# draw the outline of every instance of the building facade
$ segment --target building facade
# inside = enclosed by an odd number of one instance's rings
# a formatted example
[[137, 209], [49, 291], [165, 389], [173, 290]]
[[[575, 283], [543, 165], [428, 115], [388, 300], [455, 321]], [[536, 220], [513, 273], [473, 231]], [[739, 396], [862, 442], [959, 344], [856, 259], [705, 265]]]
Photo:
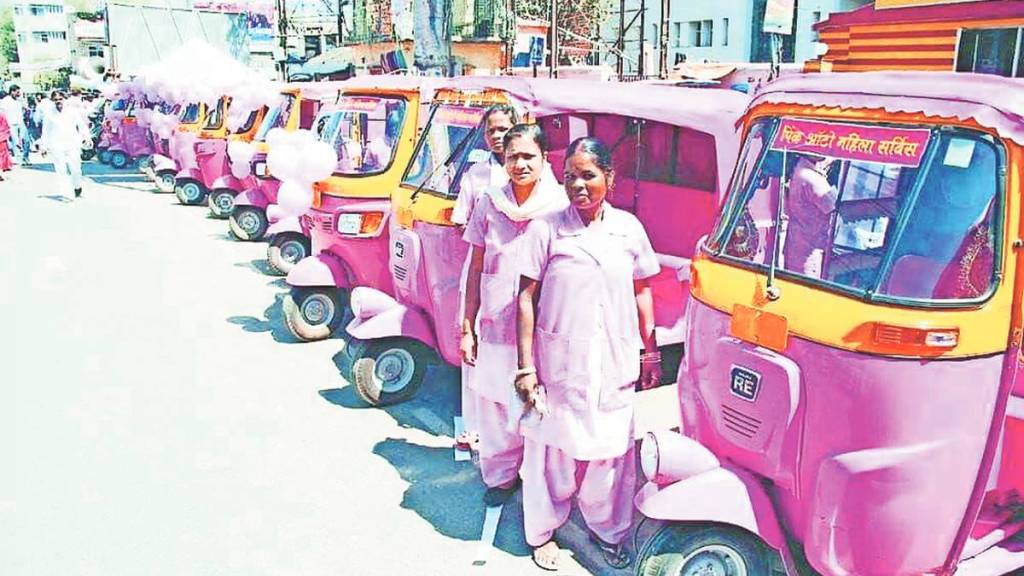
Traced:
[[806, 63], [805, 70], [829, 72], [884, 70], [917, 70], [977, 72], [1024, 78], [1024, 0], [877, 0], [872, 4], [847, 13], [836, 14], [816, 26], [819, 36], [828, 49], [825, 54]]
[[[761, 30], [766, 0], [756, 0], [740, 2], [724, 2], [720, 0], [670, 0], [668, 15], [667, 64], [669, 68], [680, 62], [713, 62], [732, 63], [765, 62], [770, 60], [768, 37]], [[616, 68], [619, 60], [618, 40], [621, 20], [624, 29], [623, 74], [631, 75], [651, 75], [657, 74], [660, 60], [662, 21], [661, 0], [627, 0], [614, 7], [601, 32], [603, 46], [601, 62]], [[836, 12], [852, 10], [865, 4], [870, 0], [795, 0], [794, 34], [783, 41], [783, 62], [802, 62], [816, 56], [817, 33], [812, 27]]]
[[51, 71], [71, 64], [71, 49], [68, 19], [64, 0], [35, 0], [31, 1], [19, 0], [12, 5], [13, 17], [19, 61], [11, 64], [11, 71], [24, 83], [31, 83], [40, 72]]

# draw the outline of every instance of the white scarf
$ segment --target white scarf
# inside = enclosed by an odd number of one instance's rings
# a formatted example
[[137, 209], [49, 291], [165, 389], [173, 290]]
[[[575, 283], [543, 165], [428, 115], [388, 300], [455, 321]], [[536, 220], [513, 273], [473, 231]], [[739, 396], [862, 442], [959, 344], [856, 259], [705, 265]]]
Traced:
[[510, 182], [501, 187], [490, 187], [487, 192], [494, 206], [511, 220], [515, 222], [522, 222], [564, 209], [568, 206], [569, 202], [563, 187], [557, 181], [549, 164], [545, 162], [542, 173], [528, 199], [521, 205], [515, 202]]

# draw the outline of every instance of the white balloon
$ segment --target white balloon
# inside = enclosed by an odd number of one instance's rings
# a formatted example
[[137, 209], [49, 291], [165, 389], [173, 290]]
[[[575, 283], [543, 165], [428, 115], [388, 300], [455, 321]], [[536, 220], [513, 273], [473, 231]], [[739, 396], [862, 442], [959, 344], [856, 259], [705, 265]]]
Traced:
[[285, 145], [289, 138], [288, 132], [281, 128], [274, 128], [267, 133], [266, 142], [272, 151], [276, 147]]
[[324, 142], [316, 141], [302, 151], [302, 169], [301, 174], [312, 181], [319, 181], [330, 177], [333, 173], [338, 161], [334, 148]]
[[240, 180], [248, 177], [251, 173], [250, 163], [235, 162], [233, 161], [230, 165], [230, 170], [232, 175], [236, 178]]
[[266, 214], [268, 219], [271, 223], [275, 223], [283, 218], [288, 216], [278, 204], [269, 204], [266, 209]]
[[285, 214], [295, 216], [299, 216], [309, 210], [312, 205], [313, 197], [313, 192], [311, 187], [304, 187], [290, 181], [284, 181], [278, 192], [277, 203]]

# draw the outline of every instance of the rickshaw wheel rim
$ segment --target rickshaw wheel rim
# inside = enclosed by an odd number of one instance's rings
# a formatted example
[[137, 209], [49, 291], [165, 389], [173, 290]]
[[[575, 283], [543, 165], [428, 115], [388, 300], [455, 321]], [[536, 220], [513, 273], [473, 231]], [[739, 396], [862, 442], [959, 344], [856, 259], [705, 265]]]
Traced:
[[334, 306], [328, 297], [322, 294], [313, 294], [303, 300], [300, 307], [300, 313], [307, 323], [314, 325], [319, 325], [328, 324], [333, 317], [334, 313]]
[[374, 369], [374, 377], [378, 384], [381, 391], [385, 393], [394, 393], [402, 390], [410, 384], [415, 373], [416, 364], [415, 359], [409, 351], [401, 348], [391, 348], [381, 353], [376, 359]]
[[295, 264], [305, 256], [305, 248], [299, 240], [289, 240], [282, 243], [280, 249], [281, 259], [286, 262]]
[[740, 554], [735, 550], [727, 546], [716, 544], [701, 547], [688, 555], [683, 561], [677, 576], [748, 576], [746, 563]]

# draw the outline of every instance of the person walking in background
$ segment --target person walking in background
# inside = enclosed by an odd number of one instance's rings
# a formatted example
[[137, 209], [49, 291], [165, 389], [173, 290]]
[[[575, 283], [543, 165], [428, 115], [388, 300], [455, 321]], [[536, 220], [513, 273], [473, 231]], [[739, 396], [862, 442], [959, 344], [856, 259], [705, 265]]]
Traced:
[[6, 97], [0, 100], [0, 108], [3, 112], [11, 129], [11, 142], [12, 150], [19, 150], [23, 164], [28, 164], [29, 150], [27, 144], [27, 131], [24, 120], [25, 111], [21, 97], [21, 90], [19, 86], [12, 84]]
[[[9, 141], [11, 137], [11, 130], [5, 114], [0, 109], [0, 172], [7, 172], [11, 170], [13, 165], [10, 152]], [[5, 179], [0, 174], [0, 181]]]
[[88, 129], [84, 124], [79, 110], [65, 108], [63, 92], [55, 91], [51, 94], [54, 110], [44, 116], [43, 130], [41, 139], [44, 153], [50, 155], [61, 185], [61, 193], [66, 193], [67, 187], [73, 189], [75, 198], [80, 197], [82, 192], [82, 177], [81, 152], [83, 145], [89, 137]]

